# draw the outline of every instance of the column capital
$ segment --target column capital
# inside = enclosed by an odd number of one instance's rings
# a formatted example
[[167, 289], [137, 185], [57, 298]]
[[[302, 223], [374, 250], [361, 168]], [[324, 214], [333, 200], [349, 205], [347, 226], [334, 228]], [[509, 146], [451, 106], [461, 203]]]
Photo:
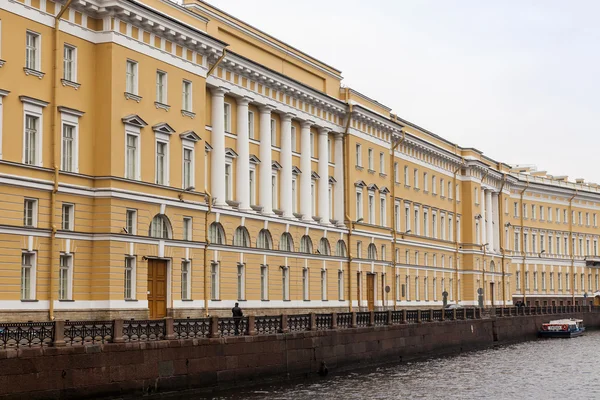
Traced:
[[286, 113], [282, 113], [281, 116], [282, 120], [286, 120], [284, 121], [290, 120], [295, 117], [296, 117], [296, 114], [288, 112], [284, 112]]
[[315, 123], [314, 121], [310, 120], [305, 120], [301, 121], [301, 127], [304, 128], [311, 128]]
[[258, 106], [260, 113], [265, 114], [270, 114], [274, 109], [275, 111], [276, 107], [272, 105], [268, 104], [262, 104]]
[[222, 97], [231, 90], [228, 89], [228, 88], [221, 86], [217, 87], [214, 87], [210, 88], [211, 93], [213, 97], [215, 96]]
[[247, 96], [237, 97], [236, 100], [237, 104], [242, 106], [246, 106], [255, 99], [251, 98], [253, 97]]
[[327, 135], [331, 130], [329, 128], [325, 127], [319, 127], [319, 131], [318, 131], [320, 135]]
[[334, 135], [334, 139], [337, 141], [342, 141], [344, 137], [344, 133], [338, 132], [334, 132], [333, 135]]

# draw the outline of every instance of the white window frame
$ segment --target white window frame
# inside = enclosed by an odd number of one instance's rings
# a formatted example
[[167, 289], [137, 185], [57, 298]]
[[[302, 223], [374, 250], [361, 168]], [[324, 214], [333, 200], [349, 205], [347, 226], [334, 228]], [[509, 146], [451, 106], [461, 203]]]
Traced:
[[224, 118], [224, 131], [228, 133], [231, 133], [232, 124], [231, 121], [232, 105], [228, 102], [224, 102], [223, 108]]
[[292, 152], [297, 152], [297, 134], [296, 127], [292, 125], [291, 128], [291, 148]]
[[[170, 160], [169, 153], [170, 155], [169, 146], [169, 141], [158, 137], [161, 134], [157, 134], [157, 139], [155, 141], [155, 183], [159, 185], [165, 186], [169, 186], [169, 158]], [[164, 145], [163, 165], [162, 176], [159, 175], [158, 164], [159, 155], [158, 151], [159, 147], [159, 143]]]
[[302, 271], [302, 291], [303, 299], [304, 301], [308, 301], [310, 300], [309, 296], [310, 296], [309, 288], [310, 274], [308, 267], [304, 267]]
[[376, 223], [375, 218], [375, 207], [374, 202], [375, 196], [373, 193], [369, 193], [368, 196], [368, 223], [373, 225]]
[[380, 152], [380, 172], [381, 174], [385, 174], [385, 156], [384, 152]]
[[127, 231], [128, 234], [135, 235], [137, 234], [137, 210], [133, 209], [127, 209], [126, 212], [126, 220], [125, 227]]
[[182, 111], [193, 112], [193, 84], [190, 80], [182, 79]]
[[248, 111], [248, 135], [249, 139], [255, 139], [255, 113], [252, 111]]
[[[42, 36], [40, 33], [28, 30], [26, 32], [26, 53], [25, 68], [32, 70], [39, 71], [41, 72], [42, 42]], [[29, 49], [27, 44], [27, 40], [30, 36], [35, 38], [35, 44], [33, 48], [34, 55], [35, 59], [34, 58], [33, 64], [29, 62], [29, 58], [28, 55]]]
[[362, 167], [362, 145], [357, 143], [355, 146], [356, 165], [358, 167]]
[[[132, 256], [125, 257], [124, 270], [124, 300], [135, 300], [136, 298], [136, 258]], [[127, 286], [127, 278], [128, 272], [131, 274], [130, 279], [130, 287]], [[128, 267], [128, 260], [131, 263]], [[129, 297], [127, 292], [129, 289]]]
[[344, 301], [345, 299], [344, 292], [344, 273], [342, 269], [341, 269], [339, 270], [338, 271], [338, 300], [340, 301]]
[[237, 265], [236, 275], [237, 291], [237, 300], [245, 301], [246, 297], [246, 267], [245, 263], [238, 262]]
[[387, 225], [387, 200], [385, 196], [386, 195], [380, 195], [380, 225], [386, 227]]
[[256, 205], [256, 178], [257, 176], [255, 164], [250, 164], [249, 173], [249, 196], [250, 204], [252, 205]]
[[[63, 230], [74, 231], [74, 218], [75, 208], [74, 204], [70, 203], [63, 203], [62, 206], [61, 229]], [[69, 213], [65, 220], [65, 212]]]
[[368, 169], [372, 171], [374, 170], [374, 155], [373, 150], [372, 148], [368, 148]]
[[[127, 179], [137, 180], [141, 180], [141, 141], [140, 128], [132, 125], [126, 125], [125, 130], [125, 141], [124, 145], [125, 151], [125, 156], [124, 177]], [[130, 135], [136, 138], [136, 151], [134, 163], [134, 176], [132, 177], [128, 176], [128, 164], [130, 163], [129, 156], [128, 147], [128, 143], [127, 139], [129, 135]]]
[[211, 300], [220, 300], [220, 263], [213, 261], [210, 266], [211, 268], [210, 272], [211, 276], [210, 275], [211, 282], [210, 280], [211, 285], [210, 290]]
[[276, 119], [272, 118], [270, 120], [270, 128], [271, 142], [271, 146], [273, 147], [277, 147], [277, 123]]
[[317, 183], [315, 179], [311, 179], [311, 217], [316, 216], [317, 210], [317, 202], [316, 198], [317, 194]]
[[[58, 279], [59, 293], [59, 300], [73, 300], [73, 264], [74, 266], [73, 258], [74, 258], [72, 254], [61, 253], [59, 259], [59, 275]], [[65, 289], [63, 286], [62, 274], [65, 269], [67, 270], [66, 282], [67, 286]], [[68, 264], [66, 268], [63, 267], [62, 262], [63, 258], [66, 259]], [[63, 289], [65, 290], [63, 294]]]
[[193, 240], [193, 218], [191, 217], [184, 217], [183, 220], [182, 230], [182, 234], [183, 240], [189, 241]]
[[[23, 251], [21, 254], [21, 263], [20, 300], [32, 300], [36, 299], [37, 265], [37, 253], [30, 251]], [[24, 272], [27, 268], [28, 272], [28, 284], [24, 286]], [[23, 259], [26, 255], [30, 257], [30, 264], [27, 265], [23, 263]]]
[[272, 170], [271, 179], [271, 189], [272, 205], [273, 209], [279, 209], [279, 182], [278, 171], [276, 170]]
[[327, 287], [327, 269], [323, 268], [322, 270], [321, 268], [321, 300], [323, 301], [327, 301], [327, 296], [328, 292]]
[[[187, 141], [183, 141], [182, 150], [182, 189], [186, 189], [189, 187], [195, 187], [195, 147], [191, 144], [186, 144]], [[186, 183], [186, 162], [185, 155], [186, 151], [191, 151], [191, 157], [189, 161], [190, 166], [189, 171], [189, 183]]]
[[297, 175], [294, 174], [292, 178], [291, 186], [292, 200], [292, 212], [294, 213], [298, 213], [298, 192], [297, 188], [298, 184], [298, 180]]
[[[77, 58], [77, 47], [69, 44], [65, 43], [63, 47], [63, 79], [67, 81], [77, 83], [77, 71], [78, 67]], [[67, 49], [72, 50], [72, 58], [70, 61], [66, 57], [66, 53]], [[67, 63], [71, 62], [71, 73], [69, 77], [67, 74]]]
[[264, 301], [268, 301], [269, 299], [269, 292], [268, 275], [269, 277], [268, 265], [264, 264], [263, 263], [260, 267], [260, 292], [261, 300]]
[[[27, 227], [37, 227], [38, 219], [38, 199], [29, 198], [25, 198], [23, 204], [24, 204], [23, 219], [23, 225]], [[26, 220], [29, 219], [26, 213], [27, 213], [27, 206], [28, 202], [31, 202], [32, 206], [32, 217], [31, 215], [32, 224], [26, 224]]]
[[[192, 264], [191, 260], [187, 259], [183, 259], [181, 263], [181, 300], [191, 300], [192, 296], [191, 295], [191, 284]], [[185, 265], [187, 268], [183, 269]]]
[[227, 158], [225, 163], [224, 170], [224, 176], [223, 174], [225, 180], [224, 184], [225, 188], [225, 196], [226, 200], [233, 200], [233, 187], [234, 175], [233, 161], [231, 158]]
[[[138, 95], [138, 80], [139, 72], [138, 74], [139, 69], [138, 62], [127, 58], [126, 65], [126, 88], [125, 92], [135, 95]], [[132, 70], [131, 74], [129, 70], [132, 65]]]
[[156, 102], [163, 104], [168, 104], [168, 76], [167, 72], [160, 70], [156, 70]]
[[[61, 112], [61, 170], [64, 171], [78, 173], [79, 171], [79, 118], [84, 114], [79, 111], [63, 107], [59, 107], [59, 111]], [[65, 126], [69, 126], [73, 128], [72, 149], [71, 166], [67, 169], [65, 169], [64, 156], [65, 158], [65, 147], [64, 138]]]
[[24, 110], [23, 119], [23, 146], [22, 163], [26, 164], [26, 143], [27, 117], [29, 116], [37, 119], [36, 133], [35, 156], [33, 162], [26, 165], [42, 166], [43, 166], [43, 155], [42, 151], [44, 134], [43, 129], [44, 124], [43, 119], [43, 109], [47, 104], [43, 104], [32, 99], [31, 102], [29, 99], [21, 98]]
[[289, 267], [287, 266], [283, 266], [281, 267], [282, 273], [282, 300], [285, 301], [289, 301], [290, 299], [290, 274]]

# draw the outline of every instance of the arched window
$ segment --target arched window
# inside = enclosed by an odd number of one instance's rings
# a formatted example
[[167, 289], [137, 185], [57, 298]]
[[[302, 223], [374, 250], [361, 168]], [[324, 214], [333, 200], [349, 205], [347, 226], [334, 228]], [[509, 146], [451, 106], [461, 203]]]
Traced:
[[293, 238], [289, 232], [284, 232], [281, 237], [279, 245], [279, 250], [291, 252], [295, 251], [294, 250]]
[[330, 245], [328, 240], [325, 238], [321, 238], [319, 244], [319, 250], [320, 254], [325, 255], [330, 255], [331, 253]]
[[494, 273], [495, 271], [495, 265], [494, 261], [490, 261], [490, 271], [488, 272]]
[[233, 244], [234, 246], [245, 247], [250, 247], [250, 238], [249, 233], [246, 227], [242, 226], [239, 226], [236, 230], [234, 235]]
[[210, 243], [223, 245], [224, 243], [225, 245], [225, 233], [223, 228], [221, 224], [217, 222], [214, 222], [210, 225], [209, 230], [209, 239]]
[[149, 232], [149, 236], [157, 238], [168, 239], [172, 238], [172, 230], [171, 225], [169, 220], [166, 216], [161, 214], [157, 214], [151, 222]]
[[313, 251], [313, 246], [311, 238], [307, 235], [305, 235], [301, 238], [301, 242], [300, 251], [303, 253], [312, 253]]
[[262, 229], [259, 233], [257, 243], [257, 248], [268, 249], [272, 249], [272, 238], [270, 232], [266, 229]]
[[371, 260], [376, 260], [377, 258], [377, 249], [375, 245], [376, 244], [371, 243], [368, 247], [368, 251], [367, 258]]
[[347, 250], [346, 245], [344, 241], [340, 239], [337, 243], [336, 246], [336, 256], [343, 257], [347, 257]]

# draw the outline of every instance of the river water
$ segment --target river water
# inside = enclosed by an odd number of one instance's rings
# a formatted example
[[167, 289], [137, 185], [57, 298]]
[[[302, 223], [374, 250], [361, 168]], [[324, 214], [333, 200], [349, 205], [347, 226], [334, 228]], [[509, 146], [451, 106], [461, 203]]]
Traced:
[[184, 396], [190, 400], [210, 399], [229, 400], [251, 399], [258, 400], [367, 399], [556, 399], [600, 399], [600, 331], [592, 331], [579, 338], [567, 339], [545, 339], [445, 357], [405, 363], [329, 376], [324, 378], [262, 386], [221, 393]]

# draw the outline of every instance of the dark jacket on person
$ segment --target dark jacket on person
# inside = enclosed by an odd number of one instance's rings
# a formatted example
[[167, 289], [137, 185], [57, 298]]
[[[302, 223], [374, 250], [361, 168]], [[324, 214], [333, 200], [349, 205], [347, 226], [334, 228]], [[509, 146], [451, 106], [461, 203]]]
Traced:
[[239, 318], [243, 317], [243, 312], [242, 310], [239, 306], [237, 307], [232, 308], [232, 316], [235, 318]]

